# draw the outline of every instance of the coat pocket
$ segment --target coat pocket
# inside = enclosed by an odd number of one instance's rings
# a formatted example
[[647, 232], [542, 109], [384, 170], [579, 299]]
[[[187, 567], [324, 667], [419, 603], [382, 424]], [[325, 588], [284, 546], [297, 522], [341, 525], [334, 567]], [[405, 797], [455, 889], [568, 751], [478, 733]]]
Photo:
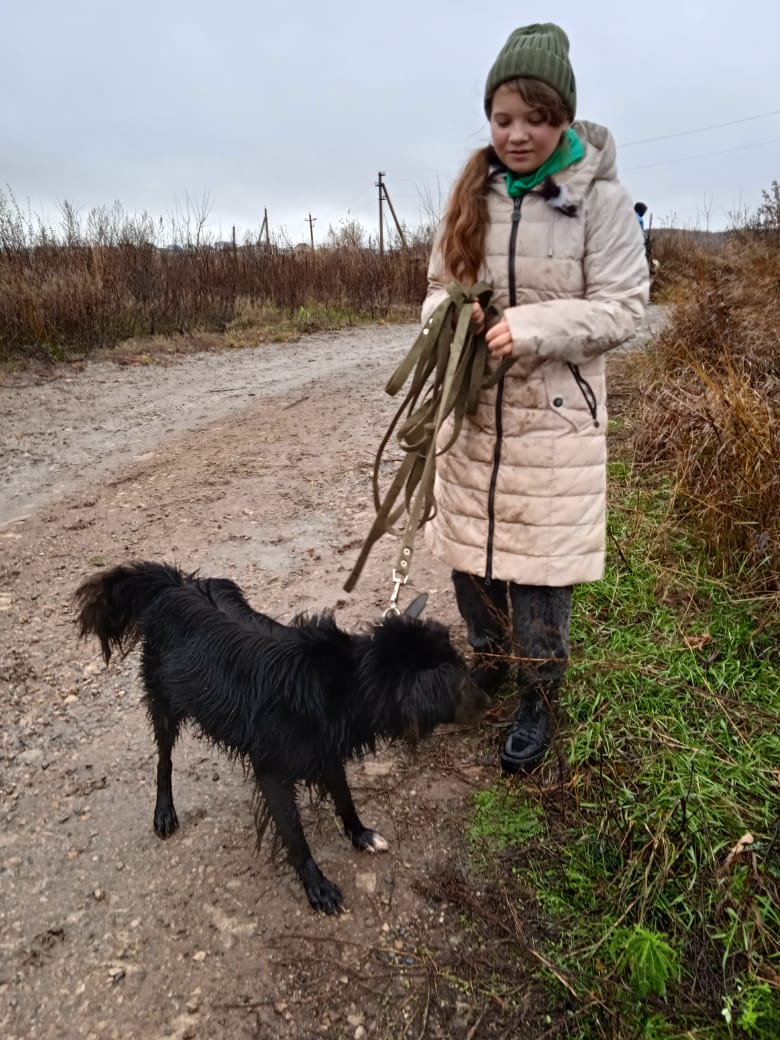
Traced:
[[604, 429], [606, 421], [606, 413], [603, 375], [599, 373], [585, 375], [579, 366], [571, 364], [552, 364], [544, 367], [544, 378], [549, 408], [564, 419], [578, 432], [596, 428]]

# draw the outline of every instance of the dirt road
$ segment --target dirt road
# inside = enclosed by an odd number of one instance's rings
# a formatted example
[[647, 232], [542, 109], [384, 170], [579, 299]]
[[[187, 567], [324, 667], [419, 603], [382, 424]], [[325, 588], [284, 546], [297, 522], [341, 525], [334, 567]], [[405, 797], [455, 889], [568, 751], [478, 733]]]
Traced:
[[[255, 605], [286, 620], [302, 610], [332, 608], [345, 628], [379, 617], [388, 600], [395, 545], [389, 540], [374, 552], [354, 595], [341, 588], [370, 522], [370, 472], [374, 451], [395, 405], [383, 392], [384, 381], [415, 338], [414, 326], [380, 326], [237, 352], [199, 354], [161, 364], [86, 363], [45, 376], [29, 372], [0, 375], [0, 684], [4, 714], [0, 739], [0, 1036], [12, 1038], [117, 1038], [368, 1037], [402, 1036], [430, 999], [430, 976], [419, 950], [444, 958], [460, 942], [457, 915], [417, 891], [446, 862], [463, 856], [463, 829], [473, 793], [495, 777], [498, 731], [441, 731], [414, 757], [400, 749], [386, 750], [350, 770], [361, 816], [390, 840], [390, 852], [374, 858], [358, 855], [339, 832], [329, 806], [304, 806], [304, 821], [316, 858], [344, 891], [350, 912], [336, 919], [315, 916], [290, 871], [254, 848], [251, 788], [241, 770], [187, 734], [178, 746], [173, 771], [181, 829], [164, 843], [152, 831], [155, 754], [142, 707], [134, 655], [105, 671], [95, 645], [78, 643], [69, 599], [80, 580], [98, 567], [135, 558], [162, 559], [239, 581]], [[428, 611], [450, 625], [461, 643], [446, 570], [419, 549], [410, 586], [430, 592]], [[458, 1001], [429, 1015], [426, 1036], [468, 1036], [476, 1013]]]

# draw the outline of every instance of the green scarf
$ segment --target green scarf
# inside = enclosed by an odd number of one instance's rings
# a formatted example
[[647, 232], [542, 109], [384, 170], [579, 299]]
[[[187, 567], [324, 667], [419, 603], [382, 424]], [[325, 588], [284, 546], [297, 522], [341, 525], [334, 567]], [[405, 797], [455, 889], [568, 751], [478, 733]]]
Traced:
[[584, 147], [581, 141], [573, 129], [569, 128], [562, 136], [560, 144], [553, 153], [535, 172], [520, 176], [507, 169], [506, 178], [507, 191], [510, 197], [521, 196], [542, 182], [546, 177], [561, 171], [584, 157]]

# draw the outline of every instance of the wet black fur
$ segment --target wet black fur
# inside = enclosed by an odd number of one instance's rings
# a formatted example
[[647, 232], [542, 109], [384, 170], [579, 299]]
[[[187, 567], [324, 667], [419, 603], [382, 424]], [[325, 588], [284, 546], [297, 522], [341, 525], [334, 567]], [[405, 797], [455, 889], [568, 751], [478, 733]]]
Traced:
[[301, 784], [314, 785], [331, 795], [348, 837], [356, 848], [374, 852], [387, 846], [378, 834], [363, 826], [356, 813], [344, 771], [344, 762], [374, 750], [378, 741], [427, 737], [438, 723], [475, 721], [487, 706], [487, 698], [469, 681], [466, 668], [443, 625], [406, 616], [391, 616], [361, 635], [342, 632], [329, 613], [299, 618], [288, 626], [252, 609], [235, 582], [184, 574], [173, 566], [152, 562], [136, 562], [97, 573], [84, 581], [75, 594], [81, 636], [97, 635], [107, 664], [114, 650], [126, 654], [139, 640], [145, 698], [159, 753], [154, 829], [161, 838], [171, 835], [179, 825], [173, 801], [171, 753], [183, 722], [192, 721], [200, 733], [253, 770], [262, 809], [258, 814], [259, 837], [269, 816], [314, 908], [331, 914], [343, 909], [342, 892], [320, 872], [306, 841], [296, 806], [296, 788]]
[[573, 217], [577, 215], [578, 209], [576, 204], [565, 198], [564, 190], [549, 174], [542, 182], [540, 188], [540, 192], [544, 200], [549, 204], [558, 209], [566, 216]]

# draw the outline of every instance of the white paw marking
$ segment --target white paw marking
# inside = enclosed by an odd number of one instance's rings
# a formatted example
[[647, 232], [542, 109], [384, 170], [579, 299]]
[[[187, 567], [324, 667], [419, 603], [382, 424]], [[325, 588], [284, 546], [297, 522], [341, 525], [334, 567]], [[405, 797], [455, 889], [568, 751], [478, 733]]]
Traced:
[[389, 850], [389, 843], [378, 833], [374, 833], [369, 846], [369, 851], [374, 852], [384, 852]]

